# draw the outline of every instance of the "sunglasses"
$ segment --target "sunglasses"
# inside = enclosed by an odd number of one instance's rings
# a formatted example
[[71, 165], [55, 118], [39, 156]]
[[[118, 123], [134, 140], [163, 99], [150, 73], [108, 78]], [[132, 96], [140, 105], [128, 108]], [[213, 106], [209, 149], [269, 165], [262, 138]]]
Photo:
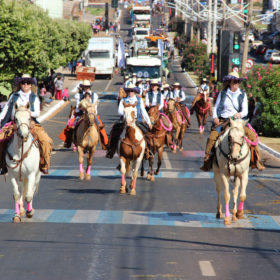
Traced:
[[31, 85], [31, 82], [29, 81], [22, 81], [21, 84], [24, 85], [24, 84]]
[[233, 84], [240, 84], [240, 81], [238, 80], [233, 80]]

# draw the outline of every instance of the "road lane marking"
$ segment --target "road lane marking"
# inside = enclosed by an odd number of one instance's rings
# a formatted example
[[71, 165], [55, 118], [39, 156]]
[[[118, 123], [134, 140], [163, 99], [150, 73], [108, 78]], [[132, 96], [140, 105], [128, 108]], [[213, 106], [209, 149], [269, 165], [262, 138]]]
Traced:
[[[162, 226], [177, 227], [200, 228], [213, 228], [234, 229], [238, 228], [270, 230], [280, 230], [280, 216], [258, 215], [251, 214], [242, 219], [227, 226], [224, 223], [223, 219], [216, 219], [216, 213], [184, 212], [164, 212], [142, 211], [131, 211], [109, 210], [87, 210], [65, 209], [35, 209], [34, 215], [32, 219], [22, 218], [22, 222], [37, 223], [58, 223], [75, 224], [79, 223], [90, 224], [106, 224], [129, 225]], [[0, 222], [11, 222], [14, 215], [14, 210], [10, 209], [0, 209]], [[119, 190], [112, 190], [112, 194], [117, 194]]]
[[212, 265], [210, 261], [199, 261], [200, 271], [201, 269], [202, 276], [216, 276], [216, 274]]
[[166, 168], [168, 169], [172, 169], [172, 166], [167, 153], [165, 150], [163, 153], [163, 157], [165, 164]]
[[110, 79], [110, 80], [106, 86], [104, 90], [106, 92], [111, 84], [113, 80], [114, 79]]
[[[214, 172], [191, 172], [169, 171], [163, 171], [167, 169], [162, 168], [164, 169], [154, 176], [159, 179], [163, 178], [172, 179], [170, 178], [181, 179], [214, 179]], [[61, 179], [65, 179], [68, 177], [79, 177], [79, 171], [76, 167], [75, 169], [49, 169], [49, 175], [42, 175], [43, 178], [54, 177], [61, 177]], [[107, 177], [120, 178], [121, 173], [117, 170], [95, 169], [91, 170], [91, 177]], [[274, 173], [264, 173], [260, 174], [249, 174], [249, 180], [271, 180], [280, 181], [280, 174]], [[173, 170], [175, 168], [170, 168]]]

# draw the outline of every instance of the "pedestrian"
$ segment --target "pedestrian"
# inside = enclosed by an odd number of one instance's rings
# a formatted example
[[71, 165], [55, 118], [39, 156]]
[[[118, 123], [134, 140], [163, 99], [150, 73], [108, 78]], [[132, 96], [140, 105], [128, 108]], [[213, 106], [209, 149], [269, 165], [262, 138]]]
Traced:
[[74, 61], [72, 61], [72, 65], [71, 74], [74, 75], [76, 74], [76, 69], [77, 63], [74, 59]]
[[63, 89], [62, 95], [62, 99], [65, 101], [70, 101], [69, 91], [68, 87], [67, 87]]
[[61, 76], [58, 76], [56, 81], [55, 84], [55, 97], [57, 100], [61, 100], [62, 98], [63, 85], [63, 81]]

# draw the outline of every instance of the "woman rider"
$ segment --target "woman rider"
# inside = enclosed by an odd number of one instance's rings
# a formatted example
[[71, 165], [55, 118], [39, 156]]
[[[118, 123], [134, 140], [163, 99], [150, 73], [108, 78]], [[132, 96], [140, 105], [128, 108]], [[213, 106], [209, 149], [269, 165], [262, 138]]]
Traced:
[[[212, 160], [215, 153], [211, 152], [216, 140], [223, 129], [226, 125], [229, 118], [233, 118], [237, 119], [239, 118], [246, 119], [248, 114], [248, 102], [247, 98], [246, 93], [239, 88], [243, 78], [239, 78], [238, 72], [232, 72], [223, 78], [223, 90], [219, 93], [213, 112], [213, 123], [210, 135], [209, 136], [206, 147], [204, 161], [204, 165], [200, 169], [204, 171], [209, 171], [212, 166]], [[251, 168], [256, 168], [260, 170], [264, 170], [264, 166], [260, 162], [260, 152], [258, 146], [256, 146], [252, 149], [254, 149], [255, 158], [254, 163], [251, 163]], [[247, 136], [251, 141], [256, 142], [256, 136], [253, 131], [246, 127], [245, 128], [245, 132]]]

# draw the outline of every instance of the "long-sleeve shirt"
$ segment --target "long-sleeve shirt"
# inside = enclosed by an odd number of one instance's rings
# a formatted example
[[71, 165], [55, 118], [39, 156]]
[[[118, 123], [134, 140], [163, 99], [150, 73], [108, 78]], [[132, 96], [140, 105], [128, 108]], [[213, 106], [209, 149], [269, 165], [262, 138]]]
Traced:
[[[180, 100], [178, 101], [182, 102], [185, 101], [186, 97], [185, 92], [181, 90], [174, 90], [173, 91], [173, 97], [171, 97], [175, 99], [179, 98]], [[181, 91], [181, 98], [180, 96], [180, 92]]]
[[[233, 92], [229, 89], [228, 88], [225, 94], [226, 94], [226, 96], [223, 109], [221, 113], [221, 117], [224, 118], [229, 118], [235, 115], [235, 114], [239, 112], [237, 111], [239, 107], [238, 98], [239, 95], [243, 93], [241, 91], [239, 88], [237, 91]], [[246, 117], [248, 114], [248, 102], [246, 94], [245, 93], [244, 98], [242, 104], [242, 109], [240, 113], [241, 114], [241, 118]], [[216, 101], [215, 106], [213, 110], [213, 119], [217, 118], [217, 110], [221, 101], [221, 94], [220, 92]]]
[[[143, 100], [140, 97], [140, 111], [143, 118], [148, 125], [152, 124], [151, 123], [149, 116], [144, 106]], [[124, 101], [122, 100], [119, 104], [118, 110], [118, 114], [121, 116], [125, 115], [124, 114]], [[132, 97], [127, 97], [126, 100], [129, 104], [134, 104], [138, 102], [138, 100], [136, 96], [135, 95]], [[137, 107], [138, 106], [134, 107], [135, 111], [135, 118], [137, 118]]]
[[158, 99], [157, 95], [159, 94], [161, 95], [160, 100], [159, 110], [161, 110], [163, 108], [164, 104], [164, 96], [160, 93], [162, 92], [156, 91], [157, 92], [152, 92], [153, 94], [152, 102], [150, 105], [149, 94], [146, 94], [145, 101], [146, 107], [155, 106], [157, 105], [157, 101]]
[[[79, 112], [79, 105], [81, 100], [81, 96], [80, 93], [76, 93], [74, 97], [75, 97], [76, 103], [76, 112]], [[98, 100], [98, 96], [95, 92], [91, 93], [93, 92], [90, 92], [91, 96], [93, 93], [93, 102], [91, 103], [95, 103], [98, 104], [96, 103]], [[96, 114], [98, 114], [97, 109], [97, 104], [96, 107]], [[83, 91], [83, 97], [85, 93]]]
[[[21, 89], [18, 93], [19, 93], [19, 97], [16, 102], [19, 107], [22, 106], [26, 106], [29, 101], [29, 97], [31, 93], [31, 91], [27, 92], [29, 93], [24, 93]], [[36, 118], [40, 116], [40, 102], [38, 97], [36, 97], [34, 103], [34, 111], [31, 111], [31, 116], [32, 118]], [[13, 95], [11, 95], [8, 101], [2, 111], [0, 115], [0, 122], [4, 119], [8, 111], [12, 98]], [[12, 110], [12, 112], [11, 119], [13, 120], [14, 119], [15, 109], [14, 107]]]

